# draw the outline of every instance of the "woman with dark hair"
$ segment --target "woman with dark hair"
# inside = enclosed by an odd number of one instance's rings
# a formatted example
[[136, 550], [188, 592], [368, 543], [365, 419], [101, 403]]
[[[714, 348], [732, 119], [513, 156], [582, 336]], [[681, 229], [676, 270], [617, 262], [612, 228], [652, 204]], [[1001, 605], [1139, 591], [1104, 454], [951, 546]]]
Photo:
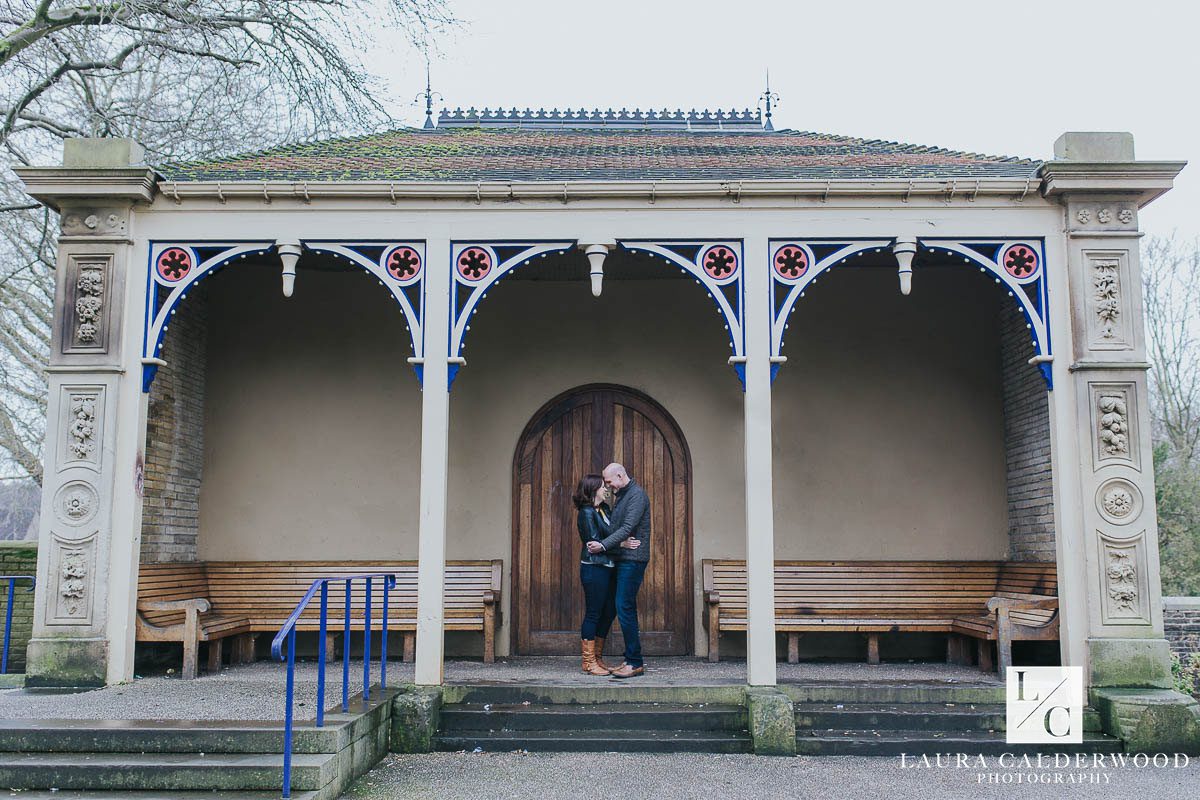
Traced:
[[601, 541], [611, 533], [609, 522], [610, 510], [606, 503], [607, 493], [603, 479], [599, 474], [588, 474], [581, 479], [572, 500], [578, 509], [577, 522], [579, 535], [583, 545], [580, 557], [580, 576], [585, 598], [585, 612], [581, 630], [582, 672], [597, 676], [606, 676], [612, 673], [601, 661], [603, 645], [615, 617], [616, 572], [612, 558], [605, 552], [591, 553], [587, 548], [588, 541]]

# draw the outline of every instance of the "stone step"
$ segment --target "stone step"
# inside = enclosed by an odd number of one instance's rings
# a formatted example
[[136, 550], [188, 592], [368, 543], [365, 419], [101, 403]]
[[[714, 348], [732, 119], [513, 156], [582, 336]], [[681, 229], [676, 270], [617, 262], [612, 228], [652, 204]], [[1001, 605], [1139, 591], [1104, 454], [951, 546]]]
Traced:
[[752, 751], [752, 743], [747, 731], [729, 732], [677, 730], [524, 730], [493, 732], [465, 732], [447, 735], [439, 735], [436, 739], [436, 750], [448, 751], [510, 752], [520, 750], [535, 752], [622, 752], [655, 753], [693, 752], [702, 753], [746, 753]]
[[613, 730], [746, 731], [748, 721], [745, 707], [731, 704], [700, 704], [620, 703], [613, 704], [462, 704], [443, 706], [439, 715], [442, 735], [470, 731], [502, 731], [555, 730], [605, 731]]
[[[111, 720], [0, 720], [0, 752], [159, 753], [283, 753], [283, 726], [278, 722], [236, 721]], [[330, 719], [322, 729], [315, 728], [311, 722], [298, 724], [293, 733], [293, 753], [338, 752], [348, 740], [349, 733], [347, 724]]]
[[[280, 789], [269, 791], [228, 791], [215, 794], [211, 791], [168, 791], [88, 790], [46, 790], [23, 790], [16, 796], [23, 800], [280, 800]], [[300, 791], [292, 791], [291, 800], [324, 800], [318, 792]]]
[[703, 686], [650, 686], [638, 683], [639, 678], [624, 680], [588, 677], [581, 674], [573, 682], [560, 684], [516, 683], [474, 684], [450, 684], [443, 687], [443, 701], [444, 705], [463, 704], [499, 704], [514, 705], [526, 702], [546, 705], [616, 703], [717, 704], [743, 705], [745, 701], [746, 687], [738, 684]]
[[803, 755], [845, 755], [868, 756], [926, 755], [953, 753], [996, 755], [1003, 753], [1024, 754], [1047, 753], [1114, 753], [1124, 751], [1121, 740], [1103, 734], [1085, 733], [1082, 744], [1007, 744], [1003, 733], [990, 733], [983, 731], [951, 731], [942, 733], [925, 730], [859, 730], [821, 731], [805, 730], [797, 733], [797, 753]]
[[[118, 791], [146, 790], [151, 791], [279, 791], [282, 783], [282, 756], [273, 754], [81, 753], [0, 753], [0, 786], [15, 789], [76, 789]], [[330, 754], [295, 754], [292, 763], [292, 789], [318, 792], [337, 777], [338, 756]]]
[[811, 729], [815, 731], [857, 729], [890, 730], [951, 731], [979, 730], [1005, 731], [1005, 706], [993, 704], [968, 705], [920, 703], [870, 704], [866, 703], [795, 703], [796, 730]]
[[875, 704], [914, 703], [961, 704], [1005, 704], [1005, 685], [988, 683], [964, 684], [939, 681], [924, 682], [813, 682], [802, 684], [780, 684], [779, 689], [785, 693], [795, 702]]

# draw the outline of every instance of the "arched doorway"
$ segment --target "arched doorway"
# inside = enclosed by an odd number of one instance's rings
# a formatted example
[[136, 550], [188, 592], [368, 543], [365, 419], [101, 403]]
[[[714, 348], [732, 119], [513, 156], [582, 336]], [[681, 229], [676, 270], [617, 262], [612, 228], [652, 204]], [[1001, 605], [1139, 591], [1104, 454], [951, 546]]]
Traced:
[[[599, 472], [610, 461], [620, 461], [647, 491], [652, 507], [651, 559], [639, 597], [639, 617], [644, 652], [650, 655], [682, 655], [692, 652], [692, 551], [690, 451], [678, 426], [666, 410], [645, 395], [628, 388], [610, 385], [590, 385], [573, 389], [551, 400], [533, 416], [519, 440], [514, 461], [512, 603], [515, 653], [529, 655], [577, 654], [583, 600], [579, 582], [579, 542], [571, 496], [578, 478], [589, 472]], [[608, 652], [619, 652], [624, 645], [615, 626]]]

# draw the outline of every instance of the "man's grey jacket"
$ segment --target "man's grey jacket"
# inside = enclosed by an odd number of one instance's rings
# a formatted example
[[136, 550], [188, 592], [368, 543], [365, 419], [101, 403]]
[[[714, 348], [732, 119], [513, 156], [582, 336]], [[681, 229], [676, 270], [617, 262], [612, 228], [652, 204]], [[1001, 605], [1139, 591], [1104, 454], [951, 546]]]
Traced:
[[[601, 542], [614, 560], [649, 562], [650, 555], [651, 515], [647, 494], [637, 482], [630, 478], [629, 483], [621, 490], [617, 492], [610, 525], [612, 533]], [[639, 538], [640, 546], [634, 550], [619, 547], [620, 542], [629, 537]]]

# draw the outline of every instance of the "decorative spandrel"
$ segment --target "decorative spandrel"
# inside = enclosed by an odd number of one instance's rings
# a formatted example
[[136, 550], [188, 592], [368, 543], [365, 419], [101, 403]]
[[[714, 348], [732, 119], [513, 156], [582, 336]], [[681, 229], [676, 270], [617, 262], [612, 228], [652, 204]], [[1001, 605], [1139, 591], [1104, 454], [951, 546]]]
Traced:
[[576, 247], [575, 241], [469, 241], [451, 243], [451, 267], [453, 277], [450, 296], [450, 314], [451, 326], [449, 346], [448, 385], [452, 385], [463, 362], [463, 353], [471, 320], [488, 291], [509, 273], [535, 260], [553, 254], [564, 253]]
[[155, 242], [151, 244], [147, 273], [148, 284], [142, 357], [143, 372], [142, 389], [148, 392], [159, 367], [164, 337], [179, 306], [198, 283], [229, 265], [253, 256], [265, 256], [275, 251], [292, 253], [291, 263], [294, 268], [297, 254], [304, 252], [327, 254], [363, 269], [371, 274], [388, 290], [405, 315], [415, 369], [420, 379], [423, 348], [425, 242], [421, 241], [338, 241], [312, 240], [295, 243], [259, 242]]
[[671, 241], [620, 240], [619, 247], [630, 251], [640, 252], [662, 259], [682, 273], [691, 277], [714, 303], [723, 320], [731, 353], [730, 361], [743, 385], [745, 380], [744, 254], [743, 241], [739, 239], [701, 241]]
[[1043, 239], [1037, 238], [997, 239], [884, 238], [839, 239], [803, 237], [776, 238], [769, 241], [772, 321], [771, 334], [772, 380], [780, 367], [790, 315], [822, 275], [835, 267], [853, 262], [870, 254], [894, 253], [901, 273], [901, 292], [909, 293], [914, 271], [919, 274], [922, 259], [937, 256], [940, 261], [960, 262], [966, 267], [988, 274], [1008, 295], [1023, 314], [1035, 355], [1031, 362], [1039, 368], [1048, 387], [1052, 389], [1052, 352], [1048, 319], [1048, 300]]

